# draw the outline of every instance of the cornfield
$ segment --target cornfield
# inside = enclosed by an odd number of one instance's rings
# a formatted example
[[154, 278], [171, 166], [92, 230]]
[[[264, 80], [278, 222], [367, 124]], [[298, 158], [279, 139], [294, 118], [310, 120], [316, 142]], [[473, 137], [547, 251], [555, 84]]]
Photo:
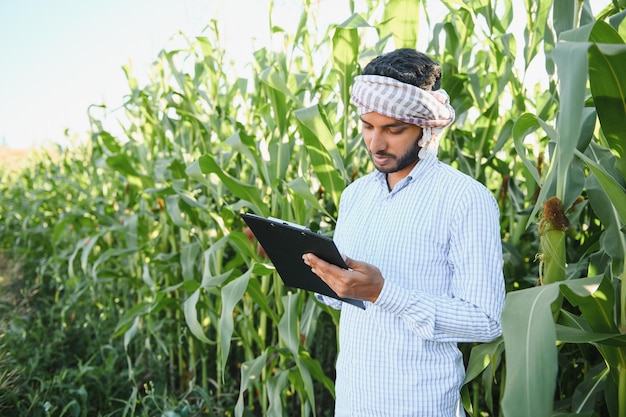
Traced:
[[[331, 237], [341, 192], [352, 180], [374, 169], [361, 142], [356, 111], [349, 99], [349, 87], [363, 65], [389, 47], [416, 47], [419, 25], [427, 25], [432, 36], [425, 51], [443, 65], [443, 88], [450, 94], [458, 119], [442, 140], [438, 158], [479, 180], [491, 190], [500, 204], [506, 295], [502, 337], [488, 344], [461, 344], [468, 371], [461, 398], [469, 416], [626, 416], [626, 225], [626, 1], [525, 0], [523, 15], [516, 14], [513, 1], [439, 1], [449, 11], [441, 21], [430, 21], [427, 2], [404, 0], [349, 2], [352, 15], [326, 28], [317, 28], [310, 17], [311, 1], [306, 0], [295, 34], [273, 28], [284, 41], [283, 50], [259, 49], [249, 58], [254, 77], [239, 76], [220, 45], [217, 21], [202, 35], [186, 40], [188, 47], [162, 52], [155, 61], [150, 81], [142, 86], [126, 66], [128, 85], [121, 134], [114, 134], [103, 121], [107, 108], [90, 108], [90, 138], [86, 142], [35, 154], [24, 166], [0, 166], [0, 415], [14, 416], [332, 416], [338, 313], [316, 301], [309, 293], [285, 287], [267, 257], [247, 232], [239, 214], [247, 211], [300, 223]], [[528, 85], [541, 58], [544, 84]], [[511, 31], [513, 22], [523, 22], [524, 32], [519, 37]]]

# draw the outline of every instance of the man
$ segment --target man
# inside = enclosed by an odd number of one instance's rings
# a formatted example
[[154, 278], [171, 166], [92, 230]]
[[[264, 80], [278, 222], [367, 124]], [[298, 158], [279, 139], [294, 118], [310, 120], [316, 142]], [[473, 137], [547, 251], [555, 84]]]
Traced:
[[374, 58], [355, 79], [351, 96], [359, 109], [363, 138], [376, 170], [348, 186], [342, 195], [334, 238], [350, 269], [346, 270], [327, 263], [312, 254], [304, 254], [303, 261], [341, 297], [366, 300], [366, 310], [319, 295], [321, 300], [341, 310], [337, 367], [335, 417], [402, 416], [444, 417], [465, 415], [459, 400], [465, 370], [457, 342], [489, 342], [501, 334], [501, 313], [505, 296], [498, 206], [490, 191], [470, 177], [439, 161], [436, 156], [440, 131], [454, 121], [454, 113], [447, 95], [440, 87], [441, 68], [427, 56], [412, 49], [402, 49]]

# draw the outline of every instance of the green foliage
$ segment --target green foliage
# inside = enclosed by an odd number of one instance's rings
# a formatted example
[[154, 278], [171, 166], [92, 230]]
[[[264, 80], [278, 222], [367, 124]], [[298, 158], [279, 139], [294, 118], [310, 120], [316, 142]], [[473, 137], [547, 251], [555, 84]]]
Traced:
[[[387, 47], [416, 46], [418, 24], [431, 24], [426, 2], [369, 1], [342, 22], [320, 31], [313, 23], [307, 1], [294, 35], [274, 26], [274, 36], [284, 36], [285, 50], [258, 49], [250, 59], [253, 78], [236, 77], [220, 46], [216, 21], [211, 23], [209, 33], [187, 41], [187, 48], [162, 52], [154, 64], [152, 81], [141, 87], [126, 67], [129, 89], [121, 135], [114, 136], [91, 108], [91, 140], [37, 157], [23, 170], [0, 172], [0, 262], [17, 266], [0, 270], [0, 386], [0, 413], [19, 415], [132, 415], [331, 416], [338, 313], [305, 293], [285, 288], [259, 245], [250, 238], [238, 213], [245, 211], [285, 218], [331, 236], [341, 192], [350, 181], [373, 169], [360, 140], [355, 109], [349, 101], [349, 89], [360, 66]], [[589, 1], [526, 1], [522, 20], [512, 1], [440, 1], [451, 12], [430, 27], [433, 36], [426, 49], [444, 66], [443, 88], [450, 92], [458, 119], [442, 141], [439, 158], [484, 183], [494, 193], [500, 206], [507, 296], [502, 337], [488, 344], [462, 344], [468, 366], [462, 401], [469, 415], [626, 415], [626, 272], [624, 123], [626, 112], [624, 4], [607, 1], [605, 9], [594, 15]], [[551, 197], [561, 201], [570, 227], [564, 232], [556, 267], [565, 270], [565, 280], [546, 280], [537, 222], [542, 218], [542, 204]], [[547, 85], [528, 85], [531, 67], [544, 54]], [[525, 21], [524, 33], [515, 33], [513, 21]], [[374, 30], [379, 36], [373, 42], [364, 35]]]

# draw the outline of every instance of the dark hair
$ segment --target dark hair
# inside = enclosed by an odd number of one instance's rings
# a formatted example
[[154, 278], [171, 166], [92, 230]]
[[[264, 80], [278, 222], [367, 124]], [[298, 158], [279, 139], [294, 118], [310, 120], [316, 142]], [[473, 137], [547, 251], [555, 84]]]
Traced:
[[378, 75], [393, 78], [404, 83], [410, 84], [426, 90], [439, 90], [441, 83], [441, 67], [426, 55], [411, 48], [402, 48], [376, 57], [363, 68], [362, 75]]

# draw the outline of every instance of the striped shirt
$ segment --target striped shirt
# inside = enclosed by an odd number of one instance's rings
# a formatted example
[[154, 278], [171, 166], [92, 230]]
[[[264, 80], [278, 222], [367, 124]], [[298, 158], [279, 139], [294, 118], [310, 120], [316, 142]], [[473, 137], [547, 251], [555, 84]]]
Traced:
[[385, 175], [377, 171], [363, 177], [347, 187], [342, 196], [334, 239], [341, 252], [353, 259], [368, 262], [378, 267], [386, 281], [376, 303], [367, 302], [365, 310], [322, 296], [317, 296], [333, 307], [342, 309], [339, 327], [339, 353], [336, 366], [336, 417], [400, 416], [443, 417], [465, 415], [460, 404], [460, 388], [466, 371], [456, 342], [488, 342], [501, 334], [500, 318], [505, 296], [498, 206], [489, 190], [474, 179], [441, 162], [432, 154], [418, 163], [408, 175], [389, 192]]

